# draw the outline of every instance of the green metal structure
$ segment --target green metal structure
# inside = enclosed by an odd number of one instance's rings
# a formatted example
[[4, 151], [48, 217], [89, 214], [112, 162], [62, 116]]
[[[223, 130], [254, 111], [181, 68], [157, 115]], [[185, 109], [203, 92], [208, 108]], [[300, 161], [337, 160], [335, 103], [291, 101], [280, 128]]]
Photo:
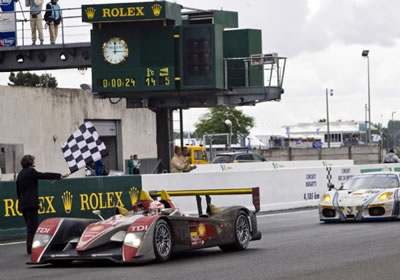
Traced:
[[[163, 1], [158, 2], [120, 3], [82, 6], [82, 21], [94, 24], [91, 32], [92, 84], [93, 92], [102, 97], [125, 97], [129, 108], [146, 107], [156, 110], [162, 108], [179, 108], [248, 105], [271, 100], [279, 100], [283, 91], [282, 87], [285, 59], [277, 56], [265, 63], [265, 57], [262, 53], [262, 42], [261, 31], [252, 29], [238, 30], [238, 13], [230, 11], [200, 10], [186, 8], [176, 3]], [[265, 68], [266, 63], [273, 66]]]

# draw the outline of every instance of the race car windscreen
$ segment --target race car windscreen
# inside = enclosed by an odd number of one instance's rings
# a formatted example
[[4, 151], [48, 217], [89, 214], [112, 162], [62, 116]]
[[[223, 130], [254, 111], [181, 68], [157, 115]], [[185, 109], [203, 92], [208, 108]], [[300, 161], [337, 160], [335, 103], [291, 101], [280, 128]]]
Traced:
[[399, 181], [397, 176], [393, 174], [378, 174], [376, 175], [356, 176], [351, 178], [345, 183], [341, 189], [347, 190], [370, 189], [376, 189], [395, 188], [399, 188]]

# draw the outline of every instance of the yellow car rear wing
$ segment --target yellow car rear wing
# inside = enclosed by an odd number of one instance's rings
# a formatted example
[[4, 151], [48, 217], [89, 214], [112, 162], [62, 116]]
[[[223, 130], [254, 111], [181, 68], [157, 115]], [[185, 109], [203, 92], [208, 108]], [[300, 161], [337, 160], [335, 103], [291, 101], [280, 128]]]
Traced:
[[227, 189], [217, 189], [195, 190], [172, 190], [164, 191], [166, 190], [158, 191], [149, 191], [150, 196], [154, 199], [160, 196], [165, 196], [165, 192], [170, 196], [196, 196], [197, 204], [200, 216], [202, 214], [201, 201], [201, 197], [202, 195], [206, 196], [207, 206], [211, 205], [211, 195], [242, 195], [251, 194], [254, 207], [255, 207], [255, 212], [260, 212], [260, 202], [259, 187], [254, 188]]

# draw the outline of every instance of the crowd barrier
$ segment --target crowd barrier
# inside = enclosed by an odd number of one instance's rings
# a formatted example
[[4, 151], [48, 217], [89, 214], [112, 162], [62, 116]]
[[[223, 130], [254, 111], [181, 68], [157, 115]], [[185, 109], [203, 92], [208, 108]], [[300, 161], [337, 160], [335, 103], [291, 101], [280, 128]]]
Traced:
[[[93, 210], [100, 209], [102, 214], [105, 218], [109, 217], [115, 213], [115, 206], [122, 206], [129, 209], [133, 206], [131, 202], [141, 189], [141, 180], [140, 176], [109, 176], [105, 177], [94, 177], [74, 179], [66, 179], [58, 181], [40, 181], [39, 188], [39, 220], [51, 217], [67, 217], [94, 218]], [[15, 182], [4, 182], [0, 181], [0, 241], [18, 238], [25, 236], [25, 225], [22, 213], [18, 211], [18, 202], [16, 194], [16, 186]]]

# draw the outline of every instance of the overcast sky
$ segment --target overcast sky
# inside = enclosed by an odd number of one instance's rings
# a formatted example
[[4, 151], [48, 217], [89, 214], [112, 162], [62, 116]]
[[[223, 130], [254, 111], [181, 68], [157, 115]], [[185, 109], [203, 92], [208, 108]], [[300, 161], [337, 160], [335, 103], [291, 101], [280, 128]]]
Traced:
[[[276, 52], [281, 56], [288, 57], [284, 85], [285, 92], [280, 102], [266, 102], [253, 107], [240, 107], [244, 112], [255, 118], [256, 126], [253, 130], [253, 134], [268, 134], [283, 131], [282, 126], [295, 124], [301, 122], [312, 122], [326, 117], [325, 88], [334, 88], [334, 95], [329, 98], [330, 120], [352, 120], [365, 121], [365, 105], [368, 99], [367, 78], [367, 60], [361, 56], [362, 49], [370, 49], [371, 105], [372, 122], [386, 124], [395, 111], [394, 119], [400, 119], [399, 95], [400, 83], [400, 15], [400, 0], [219, 0], [204, 0], [198, 1], [182, 0], [177, 2], [185, 6], [206, 9], [221, 9], [239, 12], [239, 28], [262, 29], [264, 53]], [[79, 84], [91, 82], [90, 70], [84, 75], [79, 74], [77, 70], [50, 71], [57, 78], [60, 87], [79, 88]], [[89, 28], [71, 28], [66, 31], [66, 42], [89, 41]], [[184, 111], [184, 129], [193, 131], [193, 126], [200, 116], [205, 113], [207, 109], [191, 109]], [[134, 1], [99, 1], [59, 0], [61, 8], [78, 7], [82, 4], [97, 4], [113, 2], [136, 2]], [[0, 84], [7, 84], [9, 73], [0, 75]]]

